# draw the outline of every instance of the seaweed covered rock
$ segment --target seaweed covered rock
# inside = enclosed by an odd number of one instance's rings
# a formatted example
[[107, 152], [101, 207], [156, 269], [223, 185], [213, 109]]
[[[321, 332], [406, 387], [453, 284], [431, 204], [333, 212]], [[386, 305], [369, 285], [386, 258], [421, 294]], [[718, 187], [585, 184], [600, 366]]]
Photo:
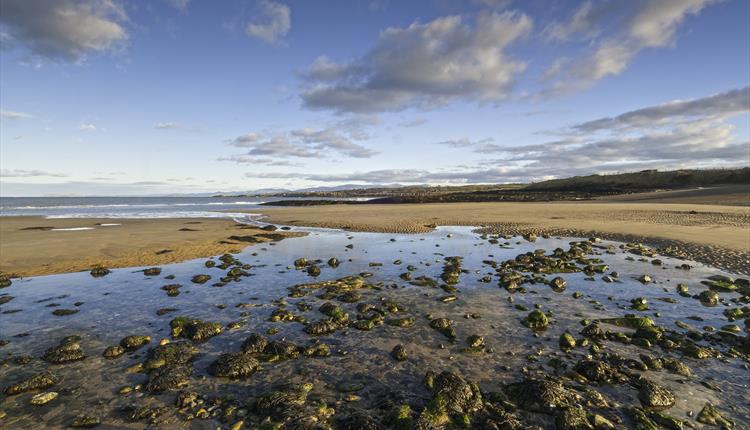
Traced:
[[698, 297], [701, 303], [705, 306], [710, 307], [718, 305], [719, 295], [716, 291], [710, 290], [705, 290], [700, 293]]
[[42, 358], [43, 360], [53, 364], [63, 364], [84, 359], [86, 356], [79, 342], [80, 338], [77, 336], [68, 336], [60, 341], [58, 345], [50, 348], [43, 354]]
[[565, 407], [557, 416], [555, 420], [556, 430], [593, 430], [595, 427], [589, 422], [586, 411], [580, 406]]
[[176, 342], [172, 342], [157, 346], [149, 349], [146, 356], [143, 366], [147, 371], [160, 368], [165, 366], [178, 365], [186, 365], [192, 362], [194, 356], [197, 350], [193, 345], [186, 341], [180, 341]]
[[429, 425], [444, 425], [450, 422], [467, 425], [475, 413], [482, 409], [484, 402], [479, 388], [475, 383], [468, 381], [454, 373], [444, 371], [439, 374], [428, 372], [425, 379], [427, 387], [432, 391], [433, 397], [427, 408], [418, 419], [417, 428], [433, 428]]
[[266, 418], [270, 418], [277, 422], [281, 422], [289, 420], [299, 416], [302, 412], [302, 406], [306, 403], [308, 394], [313, 389], [313, 384], [309, 383], [291, 384], [284, 385], [269, 393], [255, 398], [251, 403], [251, 408], [259, 417]]
[[113, 359], [121, 356], [126, 352], [125, 348], [119, 345], [116, 345], [112, 346], [106, 347], [102, 354], [104, 358]]
[[0, 273], [0, 288], [6, 288], [11, 286], [12, 284], [11, 276], [7, 274], [3, 273]]
[[558, 343], [560, 347], [564, 352], [568, 352], [572, 350], [576, 347], [577, 341], [570, 333], [566, 331], [560, 335]]
[[342, 324], [338, 322], [331, 318], [310, 323], [304, 327], [304, 331], [311, 335], [317, 335], [315, 336], [330, 334], [342, 328]]
[[259, 369], [259, 361], [247, 353], [241, 352], [223, 354], [209, 366], [208, 371], [213, 376], [233, 378], [243, 378], [251, 375]]
[[408, 355], [406, 349], [402, 344], [398, 344], [393, 348], [391, 352], [391, 356], [398, 361], [405, 361], [408, 359]]
[[69, 427], [72, 428], [93, 428], [99, 426], [101, 422], [100, 418], [92, 415], [82, 414], [77, 416], [70, 422]]
[[522, 320], [522, 324], [531, 329], [535, 331], [540, 331], [546, 329], [549, 323], [547, 316], [540, 310], [537, 309], [530, 312], [527, 317]]
[[124, 348], [129, 351], [134, 351], [146, 345], [151, 341], [151, 337], [146, 335], [131, 335], [127, 336], [120, 341], [120, 346]]
[[242, 351], [246, 353], [261, 353], [265, 349], [268, 344], [268, 340], [263, 336], [256, 333], [251, 333], [245, 340], [242, 345]]
[[275, 358], [276, 359], [290, 359], [299, 357], [301, 351], [299, 346], [289, 341], [280, 340], [278, 341], [271, 341], [263, 348], [263, 353]]
[[549, 284], [553, 291], [558, 292], [563, 292], [566, 288], [566, 280], [561, 277], [556, 277], [550, 281]]
[[319, 282], [298, 284], [289, 288], [290, 293], [289, 294], [290, 297], [302, 297], [315, 290], [321, 289], [325, 290], [325, 296], [335, 297], [348, 291], [356, 290], [365, 287], [366, 284], [363, 276], [348, 276], [337, 280], [323, 281]]
[[733, 421], [723, 417], [715, 407], [709, 402], [704, 405], [704, 406], [697, 416], [697, 421], [707, 425], [720, 426], [724, 428], [730, 429], [734, 427], [734, 423]]
[[200, 274], [196, 275], [191, 278], [191, 282], [198, 284], [203, 284], [207, 282], [212, 278], [210, 275], [206, 274]]
[[90, 274], [91, 276], [97, 278], [105, 276], [109, 274], [110, 270], [105, 267], [101, 266], [95, 266], [91, 269]]
[[434, 329], [450, 339], [455, 339], [456, 337], [455, 329], [453, 327], [453, 322], [446, 318], [437, 318], [430, 321], [430, 327]]
[[149, 378], [144, 387], [148, 392], [159, 392], [178, 389], [188, 384], [190, 376], [193, 370], [192, 365], [186, 364], [184, 365], [168, 365], [152, 370], [149, 374]]
[[224, 330], [222, 324], [215, 322], [206, 322], [202, 320], [185, 317], [176, 317], [170, 322], [171, 332], [171, 336], [174, 338], [187, 338], [196, 341], [202, 341], [219, 334]]
[[650, 380], [641, 377], [634, 381], [634, 383], [638, 389], [638, 398], [645, 407], [652, 408], [657, 410], [671, 408], [675, 403], [675, 396], [670, 390]]
[[461, 272], [462, 272], [462, 266], [461, 268], [463, 258], [458, 256], [454, 256], [452, 257], [445, 257], [444, 259], [445, 263], [443, 267], [443, 271], [441, 275], [441, 279], [448, 285], [453, 285], [458, 284]]
[[525, 380], [507, 385], [504, 390], [509, 397], [520, 408], [534, 412], [551, 413], [560, 408], [576, 405], [582, 398], [573, 391], [567, 388], [559, 381], [551, 379], [538, 379], [526, 378]]
[[40, 389], [45, 389], [56, 385], [61, 380], [56, 375], [48, 371], [38, 373], [6, 387], [4, 391], [7, 396], [16, 395], [25, 392]]
[[161, 274], [161, 268], [157, 267], [151, 267], [153, 268], [148, 268], [143, 270], [144, 275], [147, 276], [157, 276]]
[[609, 364], [599, 360], [587, 359], [583, 359], [578, 362], [575, 367], [575, 371], [590, 381], [599, 384], [617, 384], [626, 382], [628, 377]]

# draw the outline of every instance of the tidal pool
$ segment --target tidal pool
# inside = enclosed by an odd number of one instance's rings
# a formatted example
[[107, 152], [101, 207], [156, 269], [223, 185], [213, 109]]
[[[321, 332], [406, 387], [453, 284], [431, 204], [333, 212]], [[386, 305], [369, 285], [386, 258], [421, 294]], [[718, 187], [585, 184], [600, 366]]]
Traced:
[[[101, 428], [286, 428], [559, 428], [649, 428], [709, 427], [710, 418], [718, 425], [750, 428], [750, 389], [747, 281], [702, 264], [666, 257], [644, 257], [642, 250], [611, 241], [590, 242], [584, 238], [507, 238], [480, 234], [467, 227], [442, 227], [429, 234], [400, 235], [305, 229], [307, 236], [251, 246], [233, 256], [247, 274], [214, 286], [235, 265], [206, 267], [207, 258], [163, 266], [158, 276], [146, 276], [141, 268], [113, 269], [108, 275], [94, 279], [88, 272], [19, 279], [0, 291], [0, 359], [0, 428], [65, 428], [84, 415]], [[193, 344], [196, 351], [184, 380], [163, 391], [146, 389], [156, 370], [140, 367], [162, 339]], [[209, 368], [224, 353], [239, 353], [252, 332], [273, 341], [287, 340], [299, 347], [292, 356], [264, 351], [252, 355], [260, 366], [235, 379], [210, 375]], [[179, 316], [219, 323], [224, 331], [203, 341], [172, 339], [169, 322]], [[73, 334], [86, 358], [59, 364], [44, 361], [45, 353]], [[103, 358], [103, 351], [129, 335], [151, 336], [150, 343], [115, 358]], [[56, 384], [12, 394], [7, 388], [45, 370], [53, 373]], [[549, 259], [566, 262], [555, 270], [534, 261], [559, 249], [569, 251], [572, 243], [583, 255], [561, 254]], [[358, 288], [288, 288], [349, 277]], [[522, 322], [537, 308], [545, 314], [549, 326], [534, 331]], [[709, 276], [719, 297], [715, 306], [705, 306], [697, 296], [708, 288]], [[314, 323], [331, 319], [325, 334], [309, 334]], [[549, 387], [533, 388], [539, 380], [564, 390], [548, 399]], [[400, 362], [391, 353], [400, 344], [409, 358]], [[576, 344], [561, 348], [561, 336], [568, 331]], [[212, 276], [202, 285], [190, 281], [198, 273]], [[325, 316], [319, 308], [328, 301], [338, 306]], [[435, 329], [445, 317], [453, 331]], [[515, 256], [527, 253], [527, 264], [524, 270]], [[565, 287], [551, 287], [556, 276], [565, 280]], [[58, 395], [42, 405], [43, 395], [52, 392]], [[686, 284], [689, 293], [678, 293], [677, 284]], [[332, 256], [340, 261], [336, 268], [326, 263]], [[719, 415], [703, 409], [710, 402]], [[627, 320], [601, 321], [633, 315]], [[353, 322], [368, 320], [359, 328]]]

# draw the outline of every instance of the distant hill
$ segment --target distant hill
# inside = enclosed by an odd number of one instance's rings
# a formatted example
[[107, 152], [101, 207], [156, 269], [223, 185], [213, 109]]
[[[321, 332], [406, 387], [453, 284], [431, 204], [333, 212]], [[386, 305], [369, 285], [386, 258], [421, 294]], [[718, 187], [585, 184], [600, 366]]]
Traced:
[[719, 185], [740, 184], [750, 184], [750, 167], [734, 169], [701, 169], [666, 171], [646, 170], [637, 172], [607, 175], [599, 175], [579, 176], [545, 181], [528, 185], [524, 190], [531, 191], [583, 191], [591, 193], [613, 194], [635, 192], [651, 191], [667, 189], [679, 189]]

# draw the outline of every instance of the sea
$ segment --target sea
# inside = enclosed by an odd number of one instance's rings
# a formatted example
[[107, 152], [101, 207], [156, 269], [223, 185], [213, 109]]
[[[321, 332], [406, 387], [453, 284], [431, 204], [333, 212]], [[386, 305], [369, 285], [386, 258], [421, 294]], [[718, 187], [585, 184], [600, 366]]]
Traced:
[[42, 216], [50, 218], [209, 218], [217, 217], [226, 218], [248, 217], [247, 211], [258, 210], [262, 203], [283, 200], [293, 200], [293, 198], [265, 197], [154, 197], [0, 197], [0, 216]]

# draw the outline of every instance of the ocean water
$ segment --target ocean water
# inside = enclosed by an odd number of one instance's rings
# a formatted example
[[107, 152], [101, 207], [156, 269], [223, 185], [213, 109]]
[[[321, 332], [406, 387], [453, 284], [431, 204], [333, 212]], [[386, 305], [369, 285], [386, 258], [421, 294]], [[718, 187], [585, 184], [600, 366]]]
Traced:
[[261, 203], [279, 200], [283, 198], [213, 197], [0, 197], [0, 216], [44, 216], [52, 218], [167, 218], [180, 217], [184, 218], [201, 217], [247, 217], [246, 213], [236, 212], [257, 209]]

